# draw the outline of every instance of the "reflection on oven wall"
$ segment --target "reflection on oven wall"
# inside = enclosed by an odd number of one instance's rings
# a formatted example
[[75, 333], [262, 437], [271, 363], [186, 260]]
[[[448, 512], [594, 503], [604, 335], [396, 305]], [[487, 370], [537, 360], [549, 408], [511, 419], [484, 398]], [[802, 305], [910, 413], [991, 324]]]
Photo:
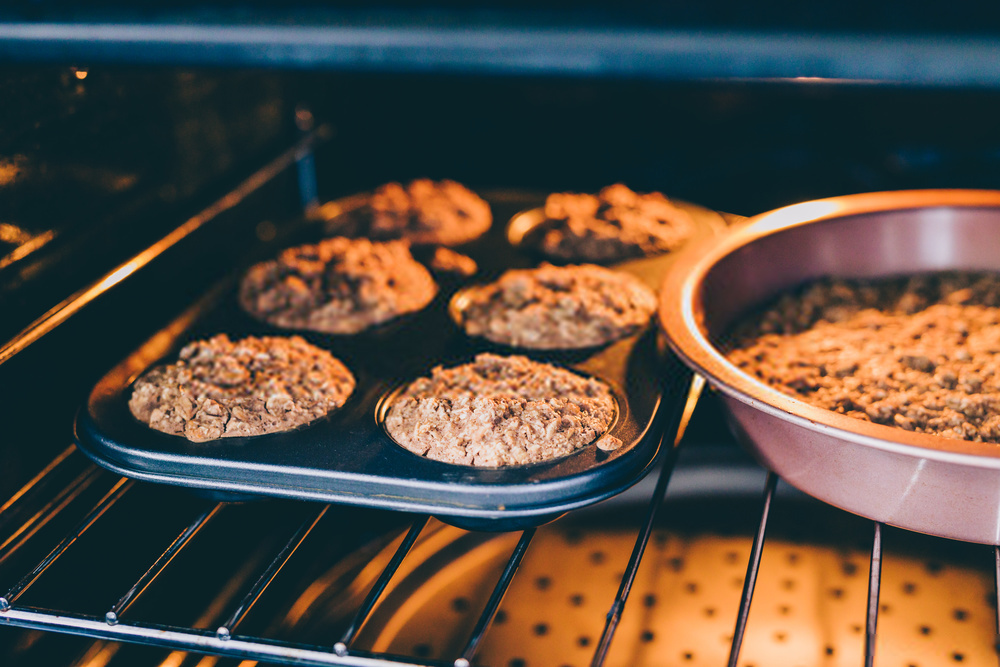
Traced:
[[0, 95], [5, 101], [0, 111], [0, 307], [6, 315], [0, 322], [0, 336], [6, 341], [55, 303], [175, 227], [188, 208], [221, 182], [242, 172], [291, 140], [292, 127], [280, 77], [263, 73], [216, 74], [176, 70], [146, 71], [85, 67], [13, 67], [0, 74]]
[[928, 91], [825, 84], [663, 84], [551, 80], [524, 80], [370, 76], [329, 78], [314, 103], [319, 117], [329, 117], [338, 129], [335, 180], [352, 192], [384, 181], [425, 175], [455, 177], [475, 185], [507, 185], [544, 190], [593, 190], [620, 180], [638, 189], [655, 189], [721, 210], [750, 215], [807, 199], [876, 190], [945, 187], [991, 188], [1000, 185], [1000, 133], [991, 122], [1000, 94], [980, 91]]

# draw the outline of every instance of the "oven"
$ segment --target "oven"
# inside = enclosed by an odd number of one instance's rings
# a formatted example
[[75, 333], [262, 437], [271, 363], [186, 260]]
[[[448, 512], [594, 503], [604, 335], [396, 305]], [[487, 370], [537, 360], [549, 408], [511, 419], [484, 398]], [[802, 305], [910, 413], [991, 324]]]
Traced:
[[624, 493], [541, 526], [512, 532], [465, 531], [424, 515], [290, 500], [231, 500], [124, 478], [93, 465], [74, 445], [73, 422], [90, 389], [111, 366], [169, 323], [236, 267], [273, 254], [327, 202], [394, 180], [453, 177], [498, 201], [559, 190], [593, 191], [618, 180], [720, 211], [730, 226], [753, 214], [817, 197], [893, 189], [1000, 186], [1000, 133], [994, 120], [1000, 71], [996, 12], [981, 7], [977, 18], [947, 14], [939, 7], [849, 3], [836, 16], [822, 9], [751, 9], [723, 3], [666, 7], [500, 3], [488, 6], [301, 6], [293, 10], [266, 3], [128, 7], [112, 2], [87, 9], [55, 1], [11, 9], [0, 24], [0, 53], [5, 60], [0, 163], [0, 664], [94, 667], [283, 664], [334, 665], [741, 665], [986, 665], [996, 661], [998, 550], [886, 527], [811, 500], [760, 467], [735, 442], [720, 418], [718, 399], [693, 379], [678, 427], [665, 433], [656, 468]]

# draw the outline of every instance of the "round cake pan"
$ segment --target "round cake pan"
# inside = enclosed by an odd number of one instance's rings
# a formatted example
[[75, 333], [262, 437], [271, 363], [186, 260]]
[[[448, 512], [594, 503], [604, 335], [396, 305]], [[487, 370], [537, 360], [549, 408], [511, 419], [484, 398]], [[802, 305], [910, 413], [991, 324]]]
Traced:
[[948, 538], [1000, 545], [1000, 445], [957, 440], [870, 423], [810, 405], [772, 389], [730, 363], [719, 350], [718, 341], [734, 322], [783, 292], [821, 277], [870, 278], [948, 270], [1000, 271], [1000, 191], [930, 190], [863, 194], [805, 202], [757, 216], [722, 240], [684, 251], [668, 275], [661, 294], [660, 319], [672, 347], [686, 364], [702, 375], [722, 397], [731, 429], [762, 463], [797, 488], [821, 500], [851, 512], [895, 526]]

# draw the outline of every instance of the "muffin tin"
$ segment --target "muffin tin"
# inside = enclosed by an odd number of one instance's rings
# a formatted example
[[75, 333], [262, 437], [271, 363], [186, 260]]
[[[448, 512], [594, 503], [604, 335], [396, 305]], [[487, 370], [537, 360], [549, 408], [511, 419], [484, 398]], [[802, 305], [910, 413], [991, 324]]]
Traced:
[[[530, 465], [499, 468], [477, 468], [436, 462], [406, 451], [387, 435], [379, 422], [386, 396], [437, 365], [453, 365], [469, 361], [480, 351], [496, 351], [498, 346], [466, 337], [448, 315], [448, 301], [465, 280], [438, 276], [441, 291], [426, 309], [352, 337], [279, 330], [252, 319], [237, 307], [236, 291], [243, 267], [212, 288], [184, 313], [114, 367], [97, 383], [76, 419], [78, 446], [97, 463], [127, 477], [182, 486], [223, 500], [273, 496], [433, 514], [453, 524], [473, 529], [508, 530], [543, 523], [569, 510], [607, 498], [627, 488], [649, 470], [658, 455], [662, 432], [673, 433], [686, 397], [691, 374], [669, 353], [652, 324], [636, 335], [602, 348], [572, 353], [522, 352], [527, 356], [599, 378], [612, 388], [619, 410], [610, 432], [624, 443], [620, 449], [607, 453], [591, 444], [565, 457]], [[232, 337], [297, 334], [330, 351], [350, 368], [358, 382], [354, 393], [340, 410], [310, 425], [291, 432], [197, 443], [149, 429], [131, 416], [127, 404], [132, 382], [151, 365], [174, 359], [184, 343], [224, 332]], [[475, 259], [481, 270], [472, 280], [491, 280], [508, 268], [534, 266], [539, 257], [507, 242], [504, 222], [520, 210], [543, 203], [543, 196], [506, 191], [483, 195], [493, 209], [495, 224], [484, 237], [455, 249]], [[674, 259], [671, 254], [618, 265], [656, 287]], [[685, 204], [696, 221], [697, 237], [714, 236], [725, 225], [715, 212]], [[356, 196], [324, 206], [326, 218], [362, 201]], [[310, 229], [302, 242], [317, 240], [321, 230]]]

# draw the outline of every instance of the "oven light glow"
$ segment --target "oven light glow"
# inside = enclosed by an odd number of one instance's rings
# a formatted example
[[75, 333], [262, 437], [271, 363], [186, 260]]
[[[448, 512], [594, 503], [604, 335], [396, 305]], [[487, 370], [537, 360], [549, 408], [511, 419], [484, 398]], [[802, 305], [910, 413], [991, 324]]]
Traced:
[[189, 655], [187, 653], [180, 651], [175, 651], [170, 653], [166, 659], [161, 663], [159, 667], [179, 667]]
[[118, 283], [125, 278], [130, 275], [136, 270], [141, 267], [142, 263], [133, 260], [120, 267], [112, 273], [107, 276], [100, 282], [99, 286], [102, 291]]
[[0, 223], [0, 241], [10, 244], [17, 245], [26, 243], [32, 239], [32, 234], [18, 225], [7, 223]]

